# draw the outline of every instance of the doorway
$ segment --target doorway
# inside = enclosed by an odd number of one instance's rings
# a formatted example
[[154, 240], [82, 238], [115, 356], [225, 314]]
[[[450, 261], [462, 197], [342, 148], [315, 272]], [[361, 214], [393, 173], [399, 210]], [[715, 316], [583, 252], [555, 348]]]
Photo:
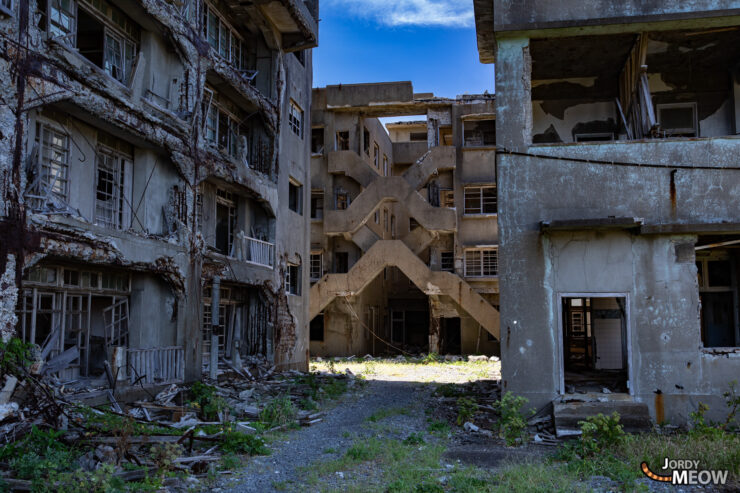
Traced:
[[565, 393], [629, 393], [629, 379], [627, 306], [626, 297], [612, 296], [562, 296], [562, 334], [563, 380]]
[[446, 354], [459, 355], [462, 353], [461, 346], [461, 322], [459, 317], [453, 318], [441, 318], [441, 341], [440, 348], [441, 354]]

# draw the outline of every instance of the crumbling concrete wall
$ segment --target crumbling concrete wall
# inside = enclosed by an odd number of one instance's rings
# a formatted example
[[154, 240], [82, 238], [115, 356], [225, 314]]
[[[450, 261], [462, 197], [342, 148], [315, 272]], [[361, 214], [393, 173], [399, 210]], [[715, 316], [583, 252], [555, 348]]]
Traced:
[[[142, 0], [129, 13], [142, 29], [134, 76], [127, 84], [120, 84], [61, 39], [51, 39], [38, 26], [37, 1], [14, 1], [14, 16], [0, 18], [0, 160], [0, 218], [3, 232], [15, 239], [1, 247], [3, 280], [3, 328], [13, 322], [11, 306], [26, 265], [38, 263], [48, 256], [72, 262], [121, 267], [140, 273], [133, 297], [137, 332], [131, 340], [141, 347], [176, 343], [186, 347], [189, 379], [200, 376], [201, 281], [217, 272], [247, 285], [271, 282], [274, 294], [283, 291], [283, 278], [278, 268], [260, 267], [233, 259], [222, 259], [207, 250], [195, 223], [197, 186], [204, 180], [229, 184], [245, 199], [240, 202], [240, 225], [246, 229], [264, 221], [285, 221], [283, 228], [268, 224], [276, 245], [276, 259], [289, 252], [307, 260], [308, 219], [287, 220], [287, 180], [290, 175], [308, 183], [307, 121], [304, 117], [302, 136], [290, 133], [287, 116], [290, 98], [308, 112], [311, 99], [311, 54], [305, 53], [305, 65], [300, 65], [294, 55], [282, 52], [280, 31], [263, 18], [256, 19], [263, 48], [271, 52], [271, 66], [259, 80], [271, 82], [262, 92], [213, 52], [200, 33], [201, 16], [185, 19], [180, 3], [161, 0]], [[22, 195], [27, 188], [25, 166], [33, 161], [35, 123], [49, 111], [62, 117], [64, 131], [70, 135], [70, 188], [66, 205], [80, 212], [51, 215], [48, 210], [36, 210], [27, 223]], [[219, 77], [250, 111], [269, 141], [265, 166], [258, 171], [204, 141], [202, 102], [207, 74]], [[124, 177], [127, 190], [123, 196], [130, 219], [118, 230], [96, 226], [94, 222], [96, 143], [98, 129], [123, 139], [135, 148], [131, 168]], [[298, 300], [286, 308], [293, 317], [295, 340], [290, 346], [285, 343], [285, 364], [303, 368], [306, 364], [307, 331], [306, 306]], [[146, 306], [166, 307], [148, 318]], [[316, 33], [303, 33], [315, 41]], [[299, 8], [291, 13], [302, 16]]]

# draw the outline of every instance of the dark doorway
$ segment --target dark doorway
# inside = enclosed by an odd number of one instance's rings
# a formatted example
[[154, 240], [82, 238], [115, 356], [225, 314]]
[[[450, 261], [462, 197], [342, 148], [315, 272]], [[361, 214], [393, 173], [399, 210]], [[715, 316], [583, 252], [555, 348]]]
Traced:
[[348, 260], [348, 252], [335, 252], [335, 273], [347, 273], [349, 269]]
[[440, 348], [442, 354], [449, 354], [458, 355], [462, 353], [461, 344], [461, 323], [460, 318], [441, 318], [441, 334], [442, 338]]
[[625, 298], [611, 297], [575, 297], [563, 299], [563, 350], [566, 393], [603, 392], [604, 390], [623, 393], [628, 391], [627, 331]]

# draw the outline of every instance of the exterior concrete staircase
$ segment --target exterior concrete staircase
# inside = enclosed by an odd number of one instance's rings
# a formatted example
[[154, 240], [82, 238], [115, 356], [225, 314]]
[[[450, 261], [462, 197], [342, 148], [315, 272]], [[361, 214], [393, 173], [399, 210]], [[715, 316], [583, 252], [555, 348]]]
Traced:
[[349, 296], [358, 294], [387, 267], [397, 267], [423, 292], [428, 295], [449, 295], [464, 310], [496, 338], [500, 340], [499, 312], [459, 276], [449, 272], [433, 271], [410, 249], [401, 240], [380, 240], [375, 243], [346, 274], [328, 274], [310, 288], [310, 309], [309, 318], [314, 318], [338, 296]]
[[[412, 166], [402, 175], [415, 191], [422, 188], [432, 176], [443, 170], [455, 169], [456, 163], [456, 148], [452, 146], [438, 146], [430, 149]], [[374, 180], [381, 177], [381, 170], [377, 170], [371, 166], [354, 151], [348, 150], [344, 151], [333, 151], [328, 154], [328, 172], [334, 174], [344, 174], [352, 178], [360, 184], [363, 188], [367, 188]]]
[[324, 231], [328, 234], [354, 233], [364, 225], [381, 202], [388, 201], [397, 201], [403, 203], [407, 208], [410, 214], [422, 226], [429, 231], [446, 232], [452, 232], [456, 230], [456, 213], [454, 209], [433, 207], [400, 175], [390, 177], [379, 177], [360, 193], [346, 210], [328, 210], [324, 212]]

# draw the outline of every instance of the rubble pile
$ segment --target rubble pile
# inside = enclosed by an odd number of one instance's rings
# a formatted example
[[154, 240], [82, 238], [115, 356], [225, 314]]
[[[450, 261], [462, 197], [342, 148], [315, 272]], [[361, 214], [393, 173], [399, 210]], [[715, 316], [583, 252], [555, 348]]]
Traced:
[[166, 487], [170, 491], [188, 490], [219, 473], [219, 467], [241, 455], [269, 454], [263, 438], [265, 433], [318, 423], [324, 418], [319, 405], [327, 399], [337, 397], [357, 383], [352, 373], [305, 373], [293, 370], [280, 372], [260, 358], [251, 358], [238, 369], [223, 359], [214, 380], [207, 378], [189, 385], [178, 384], [117, 388], [117, 380], [61, 382], [52, 376], [34, 375], [22, 366], [4, 374], [0, 394], [0, 484], [13, 491], [103, 491], [100, 485], [110, 485], [114, 491], [136, 491]]

